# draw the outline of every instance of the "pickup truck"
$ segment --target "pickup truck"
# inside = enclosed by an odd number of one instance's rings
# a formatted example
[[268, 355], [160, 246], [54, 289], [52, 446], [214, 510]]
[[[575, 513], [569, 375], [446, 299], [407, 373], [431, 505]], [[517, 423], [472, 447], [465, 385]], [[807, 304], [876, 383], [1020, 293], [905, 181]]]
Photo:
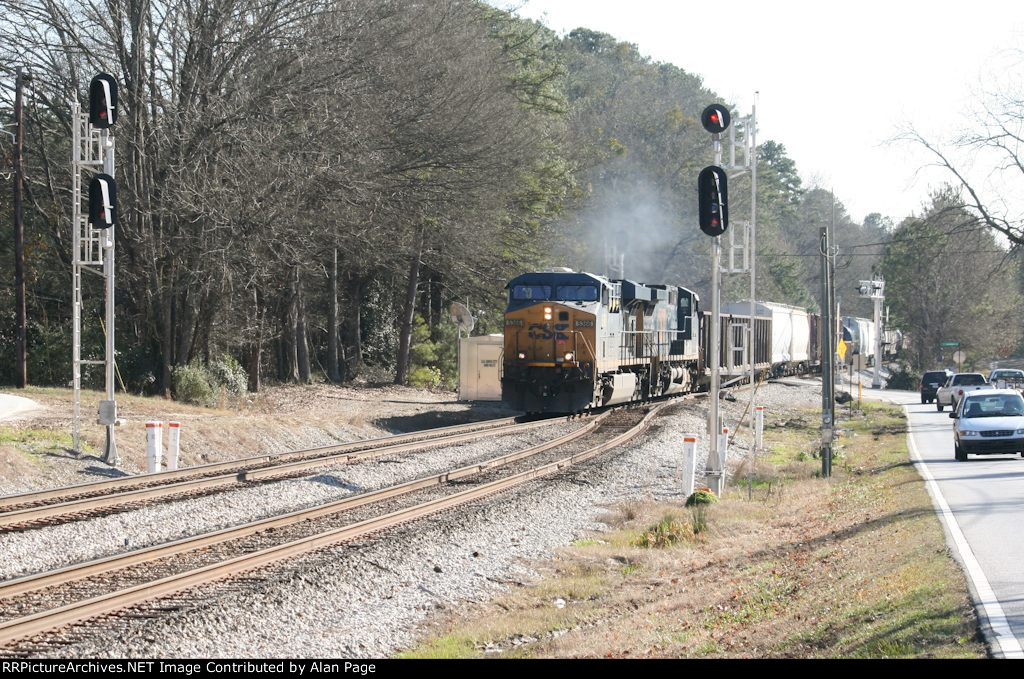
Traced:
[[1024, 392], [1024, 370], [1016, 369], [1004, 369], [993, 370], [989, 376], [988, 382], [995, 388], [1009, 388]]
[[944, 385], [936, 391], [936, 408], [941, 413], [946, 405], [951, 406], [954, 410], [965, 393], [978, 390], [992, 388], [982, 373], [958, 373], [951, 376]]

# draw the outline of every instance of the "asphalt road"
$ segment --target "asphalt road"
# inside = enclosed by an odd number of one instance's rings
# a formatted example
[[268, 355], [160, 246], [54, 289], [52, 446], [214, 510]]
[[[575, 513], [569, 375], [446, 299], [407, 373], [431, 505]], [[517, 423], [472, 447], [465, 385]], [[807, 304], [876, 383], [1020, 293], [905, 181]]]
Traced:
[[1024, 460], [1018, 455], [969, 456], [967, 463], [954, 460], [952, 426], [948, 408], [939, 414], [934, 405], [921, 405], [919, 392], [871, 391], [871, 396], [884, 398], [904, 405], [908, 415], [912, 457], [919, 459], [919, 471], [929, 484], [937, 511], [944, 522], [947, 533], [947, 541], [958, 555], [970, 582], [993, 652], [1008, 657], [1024, 658], [1021, 646], [1024, 642]]
[[38, 403], [30, 399], [18, 396], [8, 394], [0, 393], [0, 421], [40, 408]]

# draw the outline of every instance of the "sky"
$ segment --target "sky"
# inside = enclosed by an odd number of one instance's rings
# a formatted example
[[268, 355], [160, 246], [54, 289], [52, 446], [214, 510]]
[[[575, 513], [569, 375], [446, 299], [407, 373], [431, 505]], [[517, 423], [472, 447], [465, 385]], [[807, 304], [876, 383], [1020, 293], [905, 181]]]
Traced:
[[[805, 184], [832, 189], [855, 221], [874, 211], [898, 220], [921, 210], [930, 190], [949, 179], [919, 146], [891, 140], [911, 125], [930, 140], [947, 141], [971, 126], [978, 99], [1009, 71], [1024, 72], [1024, 1], [952, 2], [948, 0], [859, 0], [842, 4], [815, 0], [733, 0], [727, 3], [656, 0], [491, 0], [492, 4], [542, 22], [562, 35], [581, 25], [638, 45], [639, 52], [658, 62], [669, 62], [701, 77], [706, 87], [722, 96], [739, 115], [747, 115], [756, 99], [759, 141], [771, 139], [783, 144], [796, 163]], [[982, 168], [971, 170], [982, 178]]]

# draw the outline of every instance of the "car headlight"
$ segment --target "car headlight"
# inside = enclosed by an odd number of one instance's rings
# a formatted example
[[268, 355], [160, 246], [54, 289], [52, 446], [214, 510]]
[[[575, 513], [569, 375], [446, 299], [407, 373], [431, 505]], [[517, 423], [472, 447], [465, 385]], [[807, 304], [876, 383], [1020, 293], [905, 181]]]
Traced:
[[1015, 435], [1020, 436], [1024, 435], [1024, 429], [1018, 429], [1015, 431]]
[[960, 435], [964, 437], [976, 437], [980, 435], [979, 431], [967, 430], [961, 430]]

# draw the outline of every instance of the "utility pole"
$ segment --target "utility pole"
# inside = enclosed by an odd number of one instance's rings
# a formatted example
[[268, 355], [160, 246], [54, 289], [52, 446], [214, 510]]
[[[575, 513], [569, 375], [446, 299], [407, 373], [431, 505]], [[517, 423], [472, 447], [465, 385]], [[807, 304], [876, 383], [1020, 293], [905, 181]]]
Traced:
[[20, 65], [16, 70], [16, 78], [14, 115], [16, 128], [14, 142], [14, 235], [16, 319], [15, 340], [15, 359], [14, 378], [16, 387], [23, 388], [27, 386], [27, 315], [26, 296], [23, 208], [24, 174], [24, 84], [29, 78]]
[[822, 275], [821, 305], [822, 309], [822, 408], [821, 443], [822, 478], [829, 478], [831, 474], [834, 424], [833, 372], [834, 338], [835, 334], [832, 302], [831, 257], [828, 227], [820, 227], [820, 244]]

